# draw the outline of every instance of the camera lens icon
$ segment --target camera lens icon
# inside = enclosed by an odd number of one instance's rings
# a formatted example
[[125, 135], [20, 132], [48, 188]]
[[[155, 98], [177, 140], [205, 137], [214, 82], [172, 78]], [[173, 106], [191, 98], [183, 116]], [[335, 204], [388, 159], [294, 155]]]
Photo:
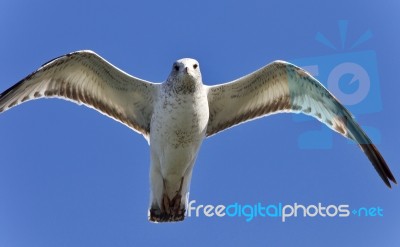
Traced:
[[370, 77], [368, 73], [363, 67], [356, 63], [345, 62], [338, 65], [332, 69], [328, 77], [327, 82], [327, 86], [330, 91], [340, 100], [342, 104], [350, 106], [355, 105], [361, 102], [368, 96], [370, 89], [371, 84]]

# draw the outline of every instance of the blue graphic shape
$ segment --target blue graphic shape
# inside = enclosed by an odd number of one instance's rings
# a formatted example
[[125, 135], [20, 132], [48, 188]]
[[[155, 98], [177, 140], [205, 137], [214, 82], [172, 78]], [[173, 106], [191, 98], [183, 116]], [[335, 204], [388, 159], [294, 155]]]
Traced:
[[343, 93], [348, 94], [353, 94], [359, 88], [360, 84], [360, 80], [356, 78], [354, 74], [348, 73], [343, 75], [342, 75], [340, 79], [338, 84], [339, 88]]
[[[344, 50], [346, 46], [347, 35], [348, 25], [348, 21], [346, 20], [340, 20], [338, 23], [341, 45], [342, 50]], [[364, 33], [351, 45], [350, 50], [356, 47], [372, 38], [372, 31], [368, 30]], [[332, 49], [337, 50], [337, 47], [324, 35], [320, 32], [318, 32], [315, 37], [315, 39], [319, 42]]]
[[372, 32], [369, 30], [367, 30], [364, 34], [360, 36], [350, 48], [351, 49], [352, 49], [367, 41], [372, 38]]
[[328, 47], [333, 48], [331, 49], [337, 50], [337, 49], [334, 44], [325, 37], [322, 33], [318, 32], [315, 37], [316, 40], [321, 43]]
[[320, 130], [314, 130], [306, 131], [300, 134], [298, 138], [298, 147], [301, 149], [331, 149], [333, 146], [333, 137], [332, 139], [333, 132], [328, 128], [322, 125]]

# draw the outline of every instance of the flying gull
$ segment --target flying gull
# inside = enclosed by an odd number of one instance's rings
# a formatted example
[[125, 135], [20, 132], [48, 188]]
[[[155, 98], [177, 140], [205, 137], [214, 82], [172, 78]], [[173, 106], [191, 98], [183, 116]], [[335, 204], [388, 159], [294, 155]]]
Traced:
[[0, 96], [0, 113], [26, 101], [42, 98], [61, 98], [85, 105], [124, 124], [133, 130], [143, 135], [150, 145], [151, 161], [150, 171], [151, 183], [151, 193], [149, 213], [149, 220], [155, 222], [180, 221], [184, 219], [193, 167], [200, 147], [205, 138], [247, 121], [272, 114], [285, 112], [302, 113], [312, 116], [343, 136], [356, 142], [369, 159], [383, 181], [389, 188], [396, 181], [384, 159], [369, 138], [356, 122], [350, 112], [319, 82], [304, 70], [292, 64], [282, 61], [275, 61], [258, 70], [236, 80], [223, 84], [208, 86], [203, 84], [199, 64], [196, 60], [187, 58], [177, 60], [173, 65], [167, 80], [162, 83], [154, 83], [134, 77], [120, 70], [92, 51], [77, 51], [52, 60], [4, 92]]

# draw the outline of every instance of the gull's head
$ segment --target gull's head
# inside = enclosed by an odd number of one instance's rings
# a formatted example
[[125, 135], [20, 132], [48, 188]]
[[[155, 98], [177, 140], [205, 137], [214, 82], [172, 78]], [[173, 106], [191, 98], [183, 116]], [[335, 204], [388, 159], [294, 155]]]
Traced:
[[199, 64], [195, 59], [188, 58], [184, 58], [178, 60], [173, 63], [172, 69], [170, 75], [170, 79], [175, 79], [175, 81], [180, 81], [190, 83], [198, 83], [202, 81]]

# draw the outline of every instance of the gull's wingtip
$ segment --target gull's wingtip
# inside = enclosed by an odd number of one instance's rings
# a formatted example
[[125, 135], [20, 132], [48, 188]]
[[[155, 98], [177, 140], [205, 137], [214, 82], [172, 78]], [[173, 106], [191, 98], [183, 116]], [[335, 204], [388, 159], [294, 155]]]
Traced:
[[392, 188], [390, 181], [397, 185], [397, 182], [386, 162], [374, 144], [370, 143], [368, 144], [359, 144], [361, 148], [367, 156], [383, 181], [389, 188]]

